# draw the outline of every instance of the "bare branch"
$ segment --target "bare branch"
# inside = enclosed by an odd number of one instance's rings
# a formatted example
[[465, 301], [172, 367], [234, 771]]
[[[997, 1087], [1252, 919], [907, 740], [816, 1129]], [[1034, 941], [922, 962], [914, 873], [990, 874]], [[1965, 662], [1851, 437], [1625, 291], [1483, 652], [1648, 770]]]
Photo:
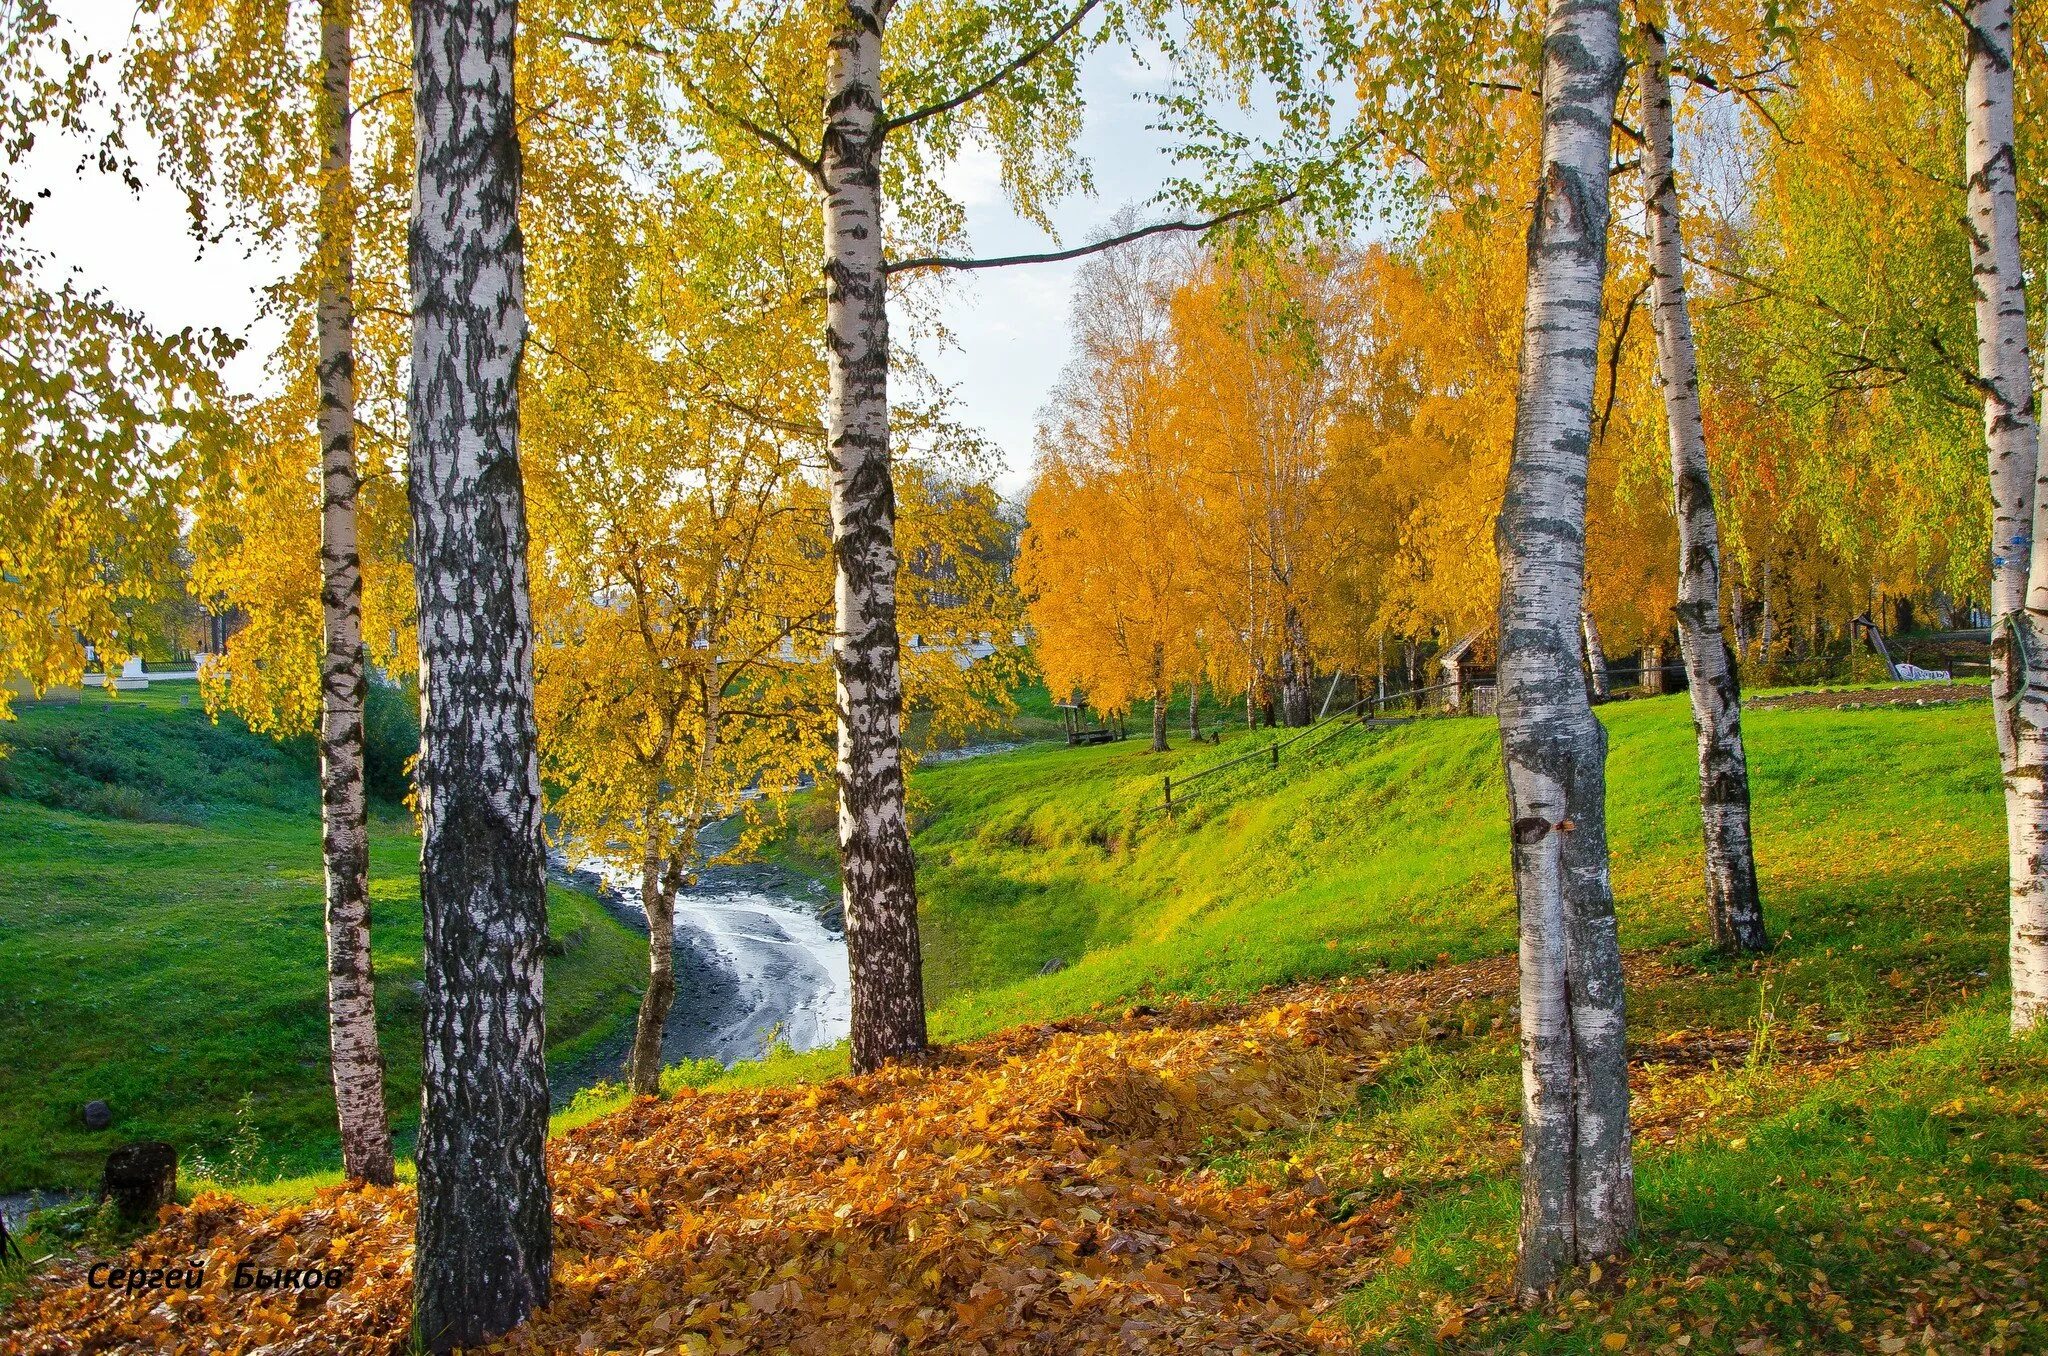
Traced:
[[948, 98], [887, 121], [885, 131], [894, 131], [955, 110], [987, 94], [1034, 63], [1078, 28], [1087, 15], [1097, 7], [1101, 0], [1083, 0], [1076, 9], [1041, 41], [1025, 49], [985, 78]]
[[1299, 197], [1299, 189], [1281, 196], [1242, 206], [1203, 220], [1182, 220], [1156, 223], [1085, 245], [1049, 252], [977, 259], [940, 256], [926, 256], [891, 262], [885, 266], [887, 275], [925, 269], [976, 270], [1065, 261], [1097, 254], [1156, 235], [1172, 233], [1200, 234], [1237, 220], [1281, 207]]

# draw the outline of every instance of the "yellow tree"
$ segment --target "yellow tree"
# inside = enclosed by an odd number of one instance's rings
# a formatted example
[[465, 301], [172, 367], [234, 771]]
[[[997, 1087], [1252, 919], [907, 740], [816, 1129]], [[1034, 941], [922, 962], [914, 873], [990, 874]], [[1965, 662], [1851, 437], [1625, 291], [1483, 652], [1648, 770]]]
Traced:
[[87, 107], [103, 96], [96, 68], [45, 2], [28, 0], [0, 13], [0, 354], [0, 380], [9, 396], [0, 412], [0, 720], [5, 718], [15, 682], [34, 692], [81, 680], [91, 657], [111, 674], [139, 649], [138, 615], [178, 586], [178, 512], [195, 449], [208, 441], [221, 404], [214, 372], [231, 347], [215, 335], [158, 333], [108, 298], [67, 281], [52, 288], [43, 279], [54, 266], [26, 245], [20, 232], [35, 208], [12, 176], [41, 133], [53, 129], [84, 130]]
[[607, 219], [608, 250], [587, 249], [591, 229], [537, 240], [536, 326], [547, 336], [532, 370], [524, 417], [536, 558], [537, 698], [543, 765], [559, 836], [578, 853], [637, 869], [649, 937], [649, 973], [626, 1075], [636, 1093], [657, 1092], [663, 1035], [674, 999], [674, 895], [707, 861], [701, 831], [714, 820], [738, 813], [747, 825], [731, 853], [751, 850], [794, 788], [828, 768], [829, 670], [820, 660], [831, 612], [825, 501], [813, 475], [818, 432], [811, 412], [819, 375], [797, 281], [778, 271], [774, 221], [703, 210], [712, 186], [700, 175], [681, 175], [621, 210], [616, 201], [592, 201], [582, 211]]
[[1176, 425], [1194, 472], [1187, 478], [1203, 527], [1204, 589], [1220, 610], [1222, 629], [1235, 633], [1249, 691], [1277, 700], [1286, 725], [1301, 726], [1313, 719], [1312, 682], [1325, 650], [1319, 613], [1333, 565], [1329, 526], [1339, 507], [1329, 496], [1329, 442], [1356, 360], [1354, 260], [1335, 249], [1216, 255], [1205, 257], [1173, 297], [1172, 333], [1177, 354]]
[[1041, 424], [1039, 454], [1020, 563], [1020, 586], [1028, 597], [1041, 666], [1055, 694], [1083, 692], [1100, 711], [1122, 711], [1140, 699], [1151, 702], [1151, 750], [1167, 749], [1167, 707], [1176, 678], [1194, 676], [1199, 620], [1186, 505], [1189, 492], [1186, 446], [1175, 418], [1170, 300], [1189, 257], [1171, 246], [1147, 245], [1097, 257], [1080, 270], [1072, 310], [1075, 352]]

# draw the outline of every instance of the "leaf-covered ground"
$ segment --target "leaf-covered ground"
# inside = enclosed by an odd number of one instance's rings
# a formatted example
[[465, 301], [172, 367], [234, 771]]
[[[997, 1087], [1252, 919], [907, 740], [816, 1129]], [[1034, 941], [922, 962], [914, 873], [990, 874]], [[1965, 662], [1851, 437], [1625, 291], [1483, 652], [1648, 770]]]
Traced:
[[[1670, 1027], [1634, 1050], [1646, 1236], [1633, 1262], [1581, 1280], [1549, 1309], [1525, 1316], [1504, 1304], [1513, 1227], [1512, 961], [1502, 959], [1278, 991], [1242, 1005], [1186, 1005], [1020, 1028], [878, 1076], [640, 1101], [551, 1143], [558, 1269], [554, 1303], [501, 1347], [516, 1352], [1288, 1352], [1318, 1350], [2029, 1351], [2048, 1349], [2048, 1088], [2039, 1050], [2007, 1041], [1986, 1019], [1905, 1021], [1856, 1034]], [[0, 1349], [43, 1356], [87, 1352], [404, 1350], [413, 1200], [403, 1188], [324, 1192], [312, 1203], [268, 1212], [219, 1193], [172, 1210], [130, 1258], [154, 1265], [206, 1258], [206, 1282], [194, 1294], [113, 1299], [82, 1284], [87, 1258], [45, 1275], [0, 1322]], [[234, 1264], [353, 1266], [340, 1292], [293, 1295], [233, 1291]], [[1678, 955], [1632, 957], [1631, 986], [1650, 995], [1698, 980]]]

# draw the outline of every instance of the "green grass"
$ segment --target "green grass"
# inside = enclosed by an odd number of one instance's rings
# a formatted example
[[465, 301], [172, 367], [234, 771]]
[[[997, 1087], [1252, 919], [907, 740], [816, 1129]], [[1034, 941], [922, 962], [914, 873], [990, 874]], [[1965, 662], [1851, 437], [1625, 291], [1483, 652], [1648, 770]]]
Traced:
[[[1227, 1178], [1320, 1184], [1337, 1216], [1369, 1211], [1385, 1218], [1385, 1248], [1354, 1281], [1342, 1311], [1366, 1350], [1772, 1352], [1924, 1349], [2031, 1350], [2048, 1348], [2048, 1046], [2005, 1036], [2004, 836], [1989, 713], [1983, 705], [1751, 710], [1747, 715], [1760, 869], [1776, 949], [1765, 959], [1724, 960], [1703, 947], [1694, 738], [1683, 697], [1607, 706], [1611, 848], [1624, 946], [1651, 964], [1631, 988], [1642, 1241], [1627, 1264], [1576, 1276], [1552, 1305], [1528, 1314], [1508, 1303], [1517, 1209], [1518, 1056], [1506, 1000], [1477, 1004], [1393, 1053], [1349, 1108], [1304, 1132], [1271, 1132], [1220, 1152], [1205, 1166]], [[927, 980], [942, 1040], [1175, 994], [1230, 998], [1269, 985], [1512, 954], [1514, 939], [1497, 737], [1491, 722], [1460, 720], [1346, 733], [1208, 778], [1171, 822], [1160, 811], [1160, 776], [1183, 776], [1271, 742], [1270, 732], [1227, 734], [1222, 748], [1042, 747], [921, 770], [912, 784]], [[844, 1050], [782, 1055], [723, 1074], [711, 1087], [824, 1079], [844, 1070]], [[782, 851], [813, 864], [828, 858], [831, 818], [802, 807]], [[1724, 1054], [1678, 1058], [1694, 1040]]]
[[[1226, 734], [1223, 744], [1152, 756], [1137, 742], [1090, 748], [1043, 747], [921, 770], [913, 783], [927, 977], [938, 1031], [950, 1038], [1161, 993], [1239, 994], [1270, 984], [1502, 953], [1514, 945], [1497, 737], [1491, 721], [1458, 720], [1335, 734], [1315, 748], [1288, 748], [1276, 770], [1258, 758], [1198, 783], [1173, 821], [1161, 813], [1161, 776], [1181, 777], [1272, 741], [1272, 732]], [[1989, 717], [1980, 704], [1933, 708], [1750, 711], [1747, 717], [1760, 871], [1772, 930], [1786, 940], [1775, 963], [1797, 1001], [1823, 1001], [1849, 1021], [1895, 969], [1998, 982], [2003, 950], [2003, 829]], [[1695, 942], [1702, 931], [1694, 754], [1688, 706], [1677, 697], [1610, 705], [1609, 828], [1624, 945], [1635, 948]], [[827, 823], [801, 813], [796, 821], [815, 839]], [[1055, 958], [1067, 968], [1044, 978], [1036, 972]]]
[[[228, 1162], [243, 1098], [260, 1150], [237, 1161], [238, 1173], [257, 1179], [326, 1171], [339, 1159], [327, 1070], [317, 791], [310, 748], [257, 737], [230, 720], [209, 724], [189, 683], [69, 704], [19, 703], [17, 722], [0, 730], [12, 750], [0, 766], [0, 1190], [90, 1185], [109, 1147], [135, 1138], [169, 1139], [185, 1158]], [[406, 1145], [418, 1107], [420, 932], [416, 838], [404, 811], [384, 805], [371, 824], [371, 889], [380, 1022], [393, 1118]], [[574, 1059], [630, 1019], [645, 961], [641, 942], [584, 895], [551, 890], [548, 1016], [551, 1059]], [[93, 1098], [109, 1101], [117, 1120], [108, 1132], [85, 1131], [78, 1109]]]
[[[1356, 1279], [1344, 1311], [1368, 1349], [1749, 1351], [1919, 1349], [1932, 1323], [1972, 1350], [2048, 1347], [2048, 1046], [2005, 1036], [2004, 830], [1987, 708], [1751, 709], [1746, 716], [1764, 904], [1778, 946], [1767, 958], [1726, 961], [1703, 947], [1693, 736], [1684, 698], [1609, 705], [1609, 837], [1624, 947], [1651, 964], [1631, 990], [1643, 1242], [1627, 1266], [1576, 1278], [1554, 1305], [1527, 1315], [1502, 1302], [1513, 1256], [1518, 1059], [1505, 1001], [1476, 1005], [1394, 1053], [1346, 1110], [1305, 1131], [1267, 1133], [1221, 1152], [1207, 1167], [1230, 1178], [1320, 1182], [1336, 1212], [1384, 1215], [1386, 1250]], [[1045, 746], [919, 770], [912, 797], [933, 1029], [942, 1040], [1170, 995], [1231, 998], [1271, 985], [1509, 955], [1515, 946], [1497, 737], [1491, 721], [1456, 720], [1336, 734], [1204, 779], [1167, 819], [1159, 785], [1271, 743], [1274, 732], [1226, 732], [1222, 747]], [[259, 1067], [274, 1074], [269, 1142], [332, 1145], [321, 1083], [318, 988], [284, 1000], [271, 975], [318, 964], [317, 856], [280, 753], [249, 747], [245, 798], [230, 814], [203, 801], [136, 818], [9, 798], [0, 873], [0, 1049], [32, 1051], [105, 1021], [123, 1040], [97, 1053], [147, 1084], [170, 1063], [212, 1070], [189, 1094], [211, 1107], [206, 1143], [232, 1141], [234, 1101]], [[378, 849], [379, 966], [400, 981], [417, 972], [411, 841], [387, 830]], [[739, 1066], [674, 1070], [670, 1082], [716, 1087], [825, 1078], [844, 1070], [844, 1047]], [[23, 1119], [39, 1075], [0, 1060], [0, 1151], [25, 1155], [79, 1133]], [[816, 802], [800, 807], [778, 852], [811, 866], [830, 861], [832, 820]], [[20, 998], [105, 970], [109, 997], [23, 1017]], [[555, 1001], [574, 991], [571, 967], [606, 934], [596, 927], [550, 976]], [[26, 961], [15, 922], [33, 893], [42, 950]], [[557, 1117], [557, 1129], [591, 1120], [615, 1103], [596, 1095]], [[254, 1190], [264, 1200], [298, 1199], [317, 1176]], [[205, 1057], [185, 1055], [222, 1031], [247, 1031]], [[1662, 1056], [1706, 1037], [1711, 1059]], [[409, 1029], [387, 1046], [395, 1060], [414, 1056]]]

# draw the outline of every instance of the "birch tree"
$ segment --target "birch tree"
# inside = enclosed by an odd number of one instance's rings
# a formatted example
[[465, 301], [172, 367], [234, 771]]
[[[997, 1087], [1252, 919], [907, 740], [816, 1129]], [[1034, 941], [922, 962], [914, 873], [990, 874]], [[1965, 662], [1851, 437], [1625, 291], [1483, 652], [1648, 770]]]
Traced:
[[1976, 280], [1977, 376], [1982, 399], [1993, 514], [1992, 571], [1994, 705], [2003, 768], [2009, 847], [2011, 1022], [2014, 1031], [2030, 1030], [2048, 1016], [2048, 521], [2048, 495], [2039, 494], [2039, 438], [2020, 246], [2014, 100], [2012, 0], [1973, 0], [1962, 9], [1967, 58], [1965, 82], [1967, 201], [1972, 270]]
[[416, 777], [423, 831], [421, 876], [426, 985], [414, 1288], [414, 1340], [428, 1351], [475, 1345], [509, 1329], [548, 1300], [551, 1278], [551, 1209], [543, 1152], [548, 1112], [542, 1001], [546, 903], [519, 430], [518, 384], [525, 336], [523, 258], [519, 229], [520, 149], [512, 86], [518, 0], [415, 0], [412, 11], [417, 169], [409, 242], [413, 328], [409, 459], [422, 697], [421, 748]]
[[925, 1048], [926, 1036], [914, 869], [903, 802], [902, 681], [890, 402], [890, 279], [1076, 257], [1163, 230], [1206, 230], [1230, 212], [1196, 222], [1158, 223], [1124, 235], [1039, 255], [984, 259], [946, 253], [961, 237], [962, 210], [939, 182], [940, 171], [972, 140], [997, 151], [1011, 203], [1028, 219], [1048, 227], [1047, 203], [1087, 184], [1085, 169], [1070, 153], [1080, 120], [1079, 60], [1139, 7], [1086, 0], [1053, 11], [1028, 0], [899, 10], [893, 0], [824, 0], [787, 9], [728, 0], [674, 0], [642, 28], [568, 32], [569, 40], [660, 54], [712, 150], [741, 165], [751, 148], [760, 174], [811, 195], [820, 212], [828, 382], [825, 406], [832, 505], [838, 741], [836, 775], [844, 903], [853, 991], [852, 1064], [860, 1072]]
[[[1669, 54], [1659, 12], [1642, 4], [1637, 15], [1646, 50], [1641, 76], [1643, 115], [1642, 173], [1650, 240], [1653, 317], [1679, 539], [1678, 629], [1696, 730], [1709, 928], [1712, 944], [1723, 953], [1767, 950], [1770, 941], [1762, 916], [1751, 837], [1749, 784], [1737, 676], [1721, 620], [1721, 544], [1701, 406], [1699, 374], [1687, 302], [1675, 157]], [[1589, 656], [1598, 650], [1590, 613], [1585, 620]]]
[[849, 0], [835, 13], [826, 62], [824, 131], [817, 172], [824, 203], [826, 334], [830, 388], [827, 409], [836, 616], [833, 651], [838, 717], [837, 785], [844, 913], [852, 975], [852, 1062], [857, 1070], [924, 1048], [927, 1039], [913, 859], [909, 840], [900, 745], [902, 701], [895, 590], [894, 495], [889, 453], [887, 276], [884, 257], [882, 150], [888, 129], [882, 80], [882, 40], [891, 0]]
[[1170, 376], [1174, 363], [1167, 302], [1190, 260], [1186, 252], [1156, 245], [1138, 245], [1090, 260], [1077, 274], [1069, 321], [1076, 349], [1044, 410], [1018, 578], [1029, 599], [1038, 660], [1052, 689], [1063, 696], [1081, 691], [1100, 712], [1122, 711], [1141, 699], [1151, 705], [1151, 752], [1167, 752], [1167, 708], [1176, 680], [1195, 670], [1198, 622], [1190, 603], [1193, 569], [1186, 517], [1188, 441], [1175, 426]]
[[321, 666], [322, 708], [319, 734], [331, 1062], [346, 1176], [384, 1185], [393, 1181], [393, 1162], [377, 1028], [369, 925], [367, 811], [364, 777], [364, 711], [367, 677], [361, 622], [362, 577], [357, 532], [358, 478], [355, 423], [351, 139], [353, 54], [348, 0], [323, 0], [321, 12], [321, 74], [316, 117], [322, 142], [319, 199], [318, 375], [320, 398], [323, 656]]
[[1579, 613], [1584, 590], [1586, 491], [1608, 227], [1611, 130], [1623, 67], [1616, 0], [1566, 0], [1548, 10], [1542, 60], [1543, 129], [1533, 223], [1528, 236], [1528, 285], [1513, 449], [1497, 533], [1501, 565], [1499, 711], [1519, 908], [1523, 1105], [1522, 1204], [1516, 1291], [1523, 1304], [1539, 1303], [1569, 1268], [1621, 1252], [1634, 1236], [1636, 1218], [1629, 1124], [1621, 960], [1609, 869], [1605, 819], [1605, 732], [1591, 712], [1579, 664]]
[[[672, 247], [702, 224], [669, 222], [626, 231], [611, 258], [580, 256], [543, 278], [534, 312], [551, 334], [523, 407], [536, 550], [537, 686], [543, 761], [558, 838], [578, 854], [637, 870], [649, 938], [649, 971], [625, 1074], [634, 1093], [658, 1093], [663, 1039], [675, 998], [674, 917], [677, 892], [717, 855], [704, 849], [703, 829], [737, 813], [743, 828], [728, 858], [753, 850], [773, 826], [788, 795], [808, 776], [823, 774], [830, 703], [819, 655], [832, 600], [818, 564], [827, 552], [822, 485], [805, 471], [817, 439], [805, 402], [815, 389], [799, 312], [750, 314], [743, 295], [693, 295], [707, 284]], [[759, 281], [726, 238], [724, 260], [700, 272], [739, 284]], [[687, 222], [687, 200], [710, 201], [698, 182], [685, 178], [671, 207]]]
[[[316, 394], [318, 565], [317, 709], [306, 711], [289, 677], [259, 672], [293, 647], [296, 599], [279, 597], [283, 617], [265, 616], [206, 677], [207, 701], [242, 712], [258, 728], [287, 733], [311, 723], [319, 738], [330, 1059], [344, 1171], [350, 1179], [388, 1185], [394, 1180], [393, 1152], [376, 1019], [370, 925], [363, 718], [369, 670], [363, 636], [362, 475], [358, 461], [356, 306], [357, 219], [354, 0], [322, 0], [312, 7], [156, 0], [143, 8], [124, 76], [148, 129], [161, 140], [163, 169], [192, 196], [195, 231], [233, 229], [272, 247], [303, 250], [303, 261], [269, 304], [294, 324], [277, 364], [285, 369], [284, 408], [308, 375]], [[275, 554], [309, 545], [294, 528], [297, 505], [283, 505], [287, 523], [252, 522], [239, 513], [248, 497], [211, 488], [199, 504], [227, 511], [230, 522], [201, 522], [198, 585], [227, 606], [238, 606], [241, 580], [221, 560], [254, 544], [255, 588], [267, 591], [298, 573]], [[267, 450], [245, 437], [241, 453], [267, 460], [280, 484], [255, 490], [270, 495], [299, 483], [300, 430], [267, 410], [249, 423], [278, 440]], [[311, 344], [297, 313], [303, 303], [311, 310]]]

